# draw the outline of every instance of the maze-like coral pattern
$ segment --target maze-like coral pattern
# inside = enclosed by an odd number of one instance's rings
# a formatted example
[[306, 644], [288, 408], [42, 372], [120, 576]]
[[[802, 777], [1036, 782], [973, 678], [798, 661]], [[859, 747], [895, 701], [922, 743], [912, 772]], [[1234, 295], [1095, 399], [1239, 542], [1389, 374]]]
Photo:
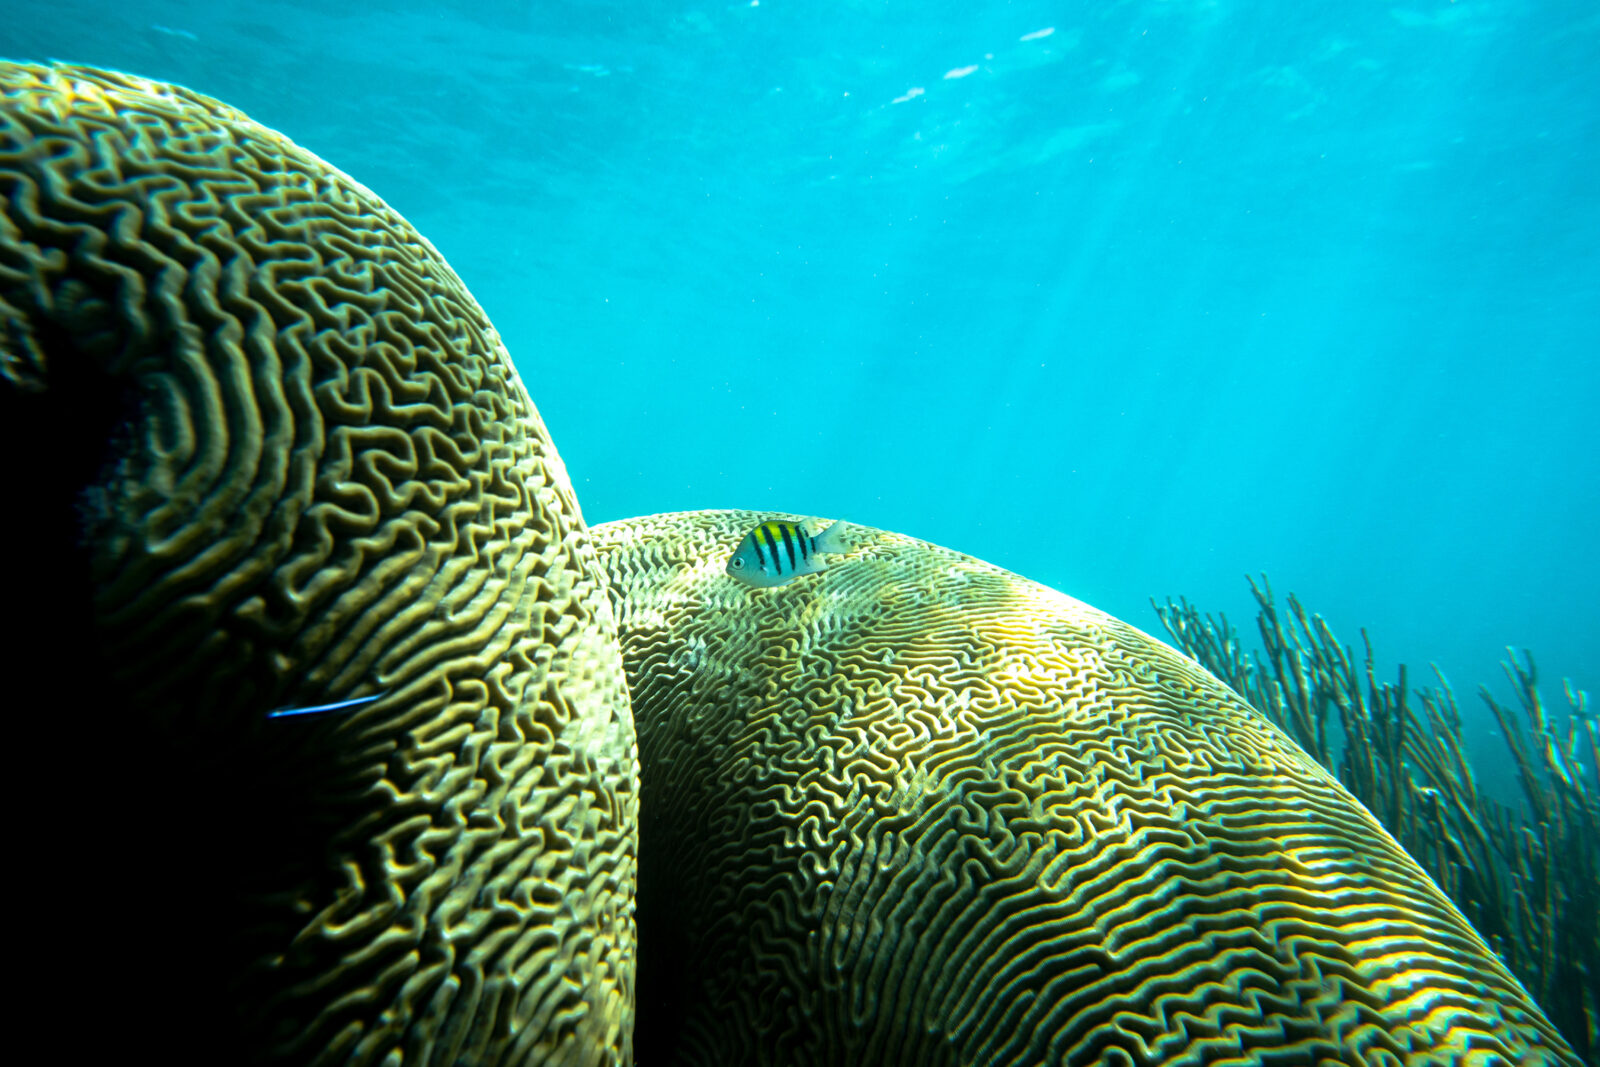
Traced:
[[1559, 1035], [1448, 900], [1361, 806], [1294, 744], [1191, 661], [1146, 635], [1068, 597], [966, 556], [872, 528], [849, 527], [851, 549], [820, 575], [754, 590], [723, 574], [724, 561], [763, 513], [695, 512], [602, 524], [593, 531], [610, 577], [641, 746], [644, 812], [640, 885], [646, 960], [640, 1002], [672, 1001], [678, 1028], [640, 1034], [668, 1062], [691, 1064], [895, 1065], [1577, 1063]]
[[[11, 413], [65, 395], [53, 410], [109, 411], [102, 458], [76, 496], [94, 600], [77, 639], [102, 649], [118, 704], [93, 710], [205, 761], [264, 767], [256, 791], [300, 781], [256, 814], [263, 841], [295, 819], [283, 853], [250, 858], [254, 840], [230, 843], [244, 859], [224, 873], [206, 867], [215, 839], [180, 840], [165, 854], [192, 859], [192, 881], [165, 870], [120, 871], [112, 885], [172, 880], [141, 899], [163, 917], [119, 914], [104, 936], [146, 921], [187, 950], [244, 930], [259, 950], [242, 972], [190, 976], [229, 990], [260, 1046], [212, 1050], [218, 1063], [271, 1055], [322, 1063], [619, 1063], [628, 1059], [632, 1009], [637, 760], [610, 605], [568, 476], [487, 317], [433, 247], [367, 188], [224, 104], [178, 87], [84, 67], [0, 64], [0, 389]], [[248, 798], [226, 792], [186, 796], [182, 781], [161, 784], [220, 835], [245, 834]], [[122, 799], [137, 815], [104, 823], [159, 837], [189, 816], [145, 809], [151, 794], [141, 786]], [[266, 723], [268, 709], [382, 695], [342, 714]], [[146, 958], [122, 962], [107, 998], [137, 996]], [[180, 930], [196, 914], [223, 928]], [[104, 828], [73, 846], [92, 853]], [[231, 899], [240, 870], [256, 880]]]

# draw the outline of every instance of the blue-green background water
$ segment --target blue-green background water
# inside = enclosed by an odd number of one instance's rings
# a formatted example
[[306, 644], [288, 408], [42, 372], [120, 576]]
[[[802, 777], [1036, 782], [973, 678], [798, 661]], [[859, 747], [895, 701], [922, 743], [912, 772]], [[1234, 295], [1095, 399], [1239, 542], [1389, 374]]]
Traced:
[[590, 522], [666, 510], [732, 506], [840, 516], [951, 546], [1037, 578], [1159, 634], [1148, 597], [1180, 594], [1248, 623], [1254, 610], [1243, 575], [1264, 570], [1352, 640], [1367, 625], [1385, 663], [1438, 661], [1471, 707], [1507, 643], [1533, 649], [1545, 677], [1600, 688], [1600, 447], [1600, 10], [1589, 0], [1416, 0], [1410, 3], [754, 2], [99, 3], [0, 1], [0, 56], [89, 62], [182, 83], [230, 102], [341, 166], [409, 216], [462, 274], [502, 332], [563, 453]]

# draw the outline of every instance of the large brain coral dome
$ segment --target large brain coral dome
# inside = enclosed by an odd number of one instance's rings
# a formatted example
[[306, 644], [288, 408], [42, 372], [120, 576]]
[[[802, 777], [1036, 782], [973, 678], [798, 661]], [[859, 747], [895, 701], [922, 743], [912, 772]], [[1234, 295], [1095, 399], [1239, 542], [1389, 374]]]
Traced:
[[[604, 582], [563, 466], [488, 319], [434, 249], [369, 190], [231, 108], [182, 88], [82, 67], [0, 63], [0, 425], [30, 523], [8, 522], [8, 559], [24, 561], [27, 674], [55, 695], [25, 716], [23, 749], [51, 768], [50, 812], [31, 864], [48, 873], [53, 924], [41, 958], [95, 1022], [67, 1039], [122, 1049], [141, 1038], [168, 1061], [202, 1048], [214, 1063], [259, 1057], [346, 1063], [624, 1063], [631, 1035], [636, 771], [631, 722]], [[338, 714], [267, 720], [269, 709], [377, 697]]]
[[594, 530], [613, 589], [642, 750], [640, 1056], [683, 1065], [1401, 1064], [1578, 1062], [1523, 989], [1420, 868], [1332, 777], [1225, 687], [1169, 647], [1070, 598], [963, 555], [882, 531], [850, 526], [853, 549], [815, 577], [757, 590], [726, 576], [722, 565], [760, 514], [702, 511], [602, 524]]

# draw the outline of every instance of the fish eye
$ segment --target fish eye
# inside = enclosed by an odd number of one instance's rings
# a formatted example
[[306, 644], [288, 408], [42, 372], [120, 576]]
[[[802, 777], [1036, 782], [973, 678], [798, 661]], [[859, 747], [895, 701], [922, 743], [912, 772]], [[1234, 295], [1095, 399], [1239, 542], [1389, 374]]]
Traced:
[[731, 566], [735, 569], [742, 569], [744, 565], [744, 560], [739, 558], [734, 558], [731, 562]]

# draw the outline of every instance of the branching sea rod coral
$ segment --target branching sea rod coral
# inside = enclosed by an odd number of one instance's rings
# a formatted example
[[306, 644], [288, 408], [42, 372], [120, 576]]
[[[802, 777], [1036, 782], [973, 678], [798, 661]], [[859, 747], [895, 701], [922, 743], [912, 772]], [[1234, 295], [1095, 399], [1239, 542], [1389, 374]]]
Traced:
[[1410, 689], [1403, 664], [1395, 684], [1377, 682], [1370, 639], [1364, 630], [1362, 665], [1319, 616], [1309, 614], [1292, 594], [1281, 614], [1266, 579], [1250, 585], [1260, 607], [1258, 625], [1265, 652], [1248, 656], [1227, 616], [1204, 616], [1184, 599], [1155, 607], [1174, 642], [1233, 688], [1331, 770], [1437, 881], [1591, 1064], [1600, 1056], [1600, 791], [1594, 779], [1600, 756], [1600, 726], [1583, 692], [1564, 685], [1568, 713], [1560, 718], [1545, 709], [1531, 655], [1509, 651], [1504, 666], [1520, 707], [1507, 709], [1484, 687], [1479, 692], [1500, 727], [1525, 803], [1521, 807], [1502, 805], [1480, 789], [1462, 742], [1461, 716], [1453, 691], [1441, 674], [1437, 685]]

